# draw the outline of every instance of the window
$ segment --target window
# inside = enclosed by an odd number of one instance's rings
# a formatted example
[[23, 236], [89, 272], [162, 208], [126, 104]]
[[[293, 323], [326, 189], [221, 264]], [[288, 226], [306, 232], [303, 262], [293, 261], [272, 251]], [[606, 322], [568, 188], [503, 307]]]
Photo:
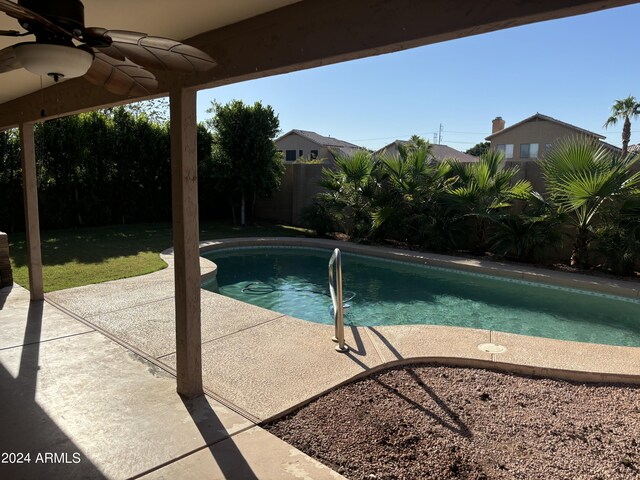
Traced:
[[520, 144], [520, 159], [538, 158], [538, 144]]
[[288, 162], [292, 162], [296, 161], [297, 157], [296, 156], [296, 150], [286, 150], [286, 155], [285, 160]]
[[310, 158], [313, 160], [318, 158], [318, 150], [311, 150], [310, 154]]
[[504, 153], [505, 159], [511, 159], [513, 158], [514, 146], [513, 144], [498, 144], [496, 147], [496, 151]]
[[548, 154], [551, 150], [553, 146], [552, 144], [548, 143], [546, 144], [545, 145], [545, 154]]
[[298, 157], [302, 157], [304, 156], [303, 154], [303, 150], [299, 150], [299, 152]]
[[506, 144], [505, 149], [505, 158], [508, 159], [513, 159], [514, 151], [514, 145], [512, 144]]

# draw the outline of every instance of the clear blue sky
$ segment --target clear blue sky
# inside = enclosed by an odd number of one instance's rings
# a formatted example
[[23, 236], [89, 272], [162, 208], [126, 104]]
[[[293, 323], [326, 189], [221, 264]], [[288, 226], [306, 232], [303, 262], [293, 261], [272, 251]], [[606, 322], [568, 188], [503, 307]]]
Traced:
[[[379, 148], [397, 138], [407, 138], [415, 132], [431, 140], [443, 123], [443, 143], [463, 151], [483, 140], [491, 131], [491, 119], [501, 115], [509, 125], [538, 112], [607, 136], [607, 141], [620, 146], [620, 124], [605, 131], [603, 125], [615, 100], [630, 95], [640, 98], [640, 74], [638, 25], [640, 18], [640, 4], [581, 16], [530, 25], [390, 54], [227, 86], [200, 92], [198, 98], [198, 116], [200, 121], [210, 116], [205, 112], [212, 100], [224, 103], [238, 98], [249, 104], [258, 101], [271, 105], [279, 116], [282, 133], [297, 128], [332, 136], [374, 149]], [[632, 126], [632, 143], [640, 143], [640, 121]]]

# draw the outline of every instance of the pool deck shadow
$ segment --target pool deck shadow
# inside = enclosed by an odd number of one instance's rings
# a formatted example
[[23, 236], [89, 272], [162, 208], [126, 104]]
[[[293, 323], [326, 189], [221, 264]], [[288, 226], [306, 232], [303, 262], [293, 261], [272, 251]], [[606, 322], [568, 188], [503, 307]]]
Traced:
[[[429, 361], [453, 365], [499, 369], [518, 373], [583, 381], [611, 381], [640, 383], [640, 348], [581, 343], [525, 336], [479, 329], [426, 325], [346, 327], [345, 334], [349, 352], [344, 354], [334, 351], [333, 327], [297, 319], [202, 290], [203, 379], [206, 390], [213, 398], [255, 422], [262, 422], [282, 415], [342, 384], [390, 365]], [[80, 319], [88, 326], [107, 333], [171, 371], [175, 371], [175, 345], [172, 266], [170, 251], [165, 251], [163, 256], [170, 268], [143, 277], [121, 280], [50, 293], [47, 300]], [[300, 244], [324, 248], [345, 247], [344, 243], [319, 240], [297, 239], [232, 239], [223, 241], [203, 242], [202, 249], [251, 245], [277, 245]], [[507, 277], [553, 275], [557, 272], [517, 271], [510, 265], [506, 270]], [[203, 275], [211, 276], [217, 266], [202, 258]], [[416, 254], [423, 263], [429, 258], [442, 265], [448, 257]], [[504, 347], [502, 354], [481, 350], [479, 346], [488, 344]], [[564, 273], [561, 277], [572, 285], [595, 280], [569, 277]], [[607, 281], [601, 290], [609, 292], [620, 283]], [[628, 297], [636, 295], [637, 284], [626, 285]], [[376, 247], [352, 246], [360, 254]], [[469, 268], [467, 260], [450, 257], [449, 262], [464, 263]], [[490, 273], [495, 273], [496, 265], [492, 263]], [[412, 252], [398, 251], [403, 257]]]

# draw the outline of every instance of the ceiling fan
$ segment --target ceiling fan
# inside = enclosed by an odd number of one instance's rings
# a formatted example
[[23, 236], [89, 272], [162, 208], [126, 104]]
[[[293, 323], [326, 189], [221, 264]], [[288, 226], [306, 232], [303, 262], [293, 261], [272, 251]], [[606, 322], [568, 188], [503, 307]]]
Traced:
[[167, 38], [149, 36], [143, 33], [84, 26], [84, 6], [80, 0], [20, 0], [16, 3], [8, 0], [0, 0], [0, 10], [17, 20], [24, 32], [16, 30], [0, 30], [0, 36], [18, 37], [35, 35], [35, 42], [23, 42], [0, 50], [0, 74], [22, 68], [38, 75], [47, 75], [57, 81], [62, 78], [73, 78], [82, 76], [90, 82], [118, 95], [141, 96], [154, 92], [158, 85], [156, 78], [147, 68], [185, 73], [208, 71], [217, 65], [209, 55], [196, 48]]

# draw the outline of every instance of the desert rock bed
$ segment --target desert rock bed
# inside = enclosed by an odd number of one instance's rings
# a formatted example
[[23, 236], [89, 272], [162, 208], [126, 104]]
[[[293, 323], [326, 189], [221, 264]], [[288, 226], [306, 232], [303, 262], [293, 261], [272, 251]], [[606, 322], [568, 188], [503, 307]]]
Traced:
[[434, 365], [412, 365], [383, 371], [340, 388], [266, 427], [271, 432], [352, 480], [413, 479], [640, 479], [640, 386], [583, 384], [547, 379], [539, 379], [478, 369], [449, 367]]

